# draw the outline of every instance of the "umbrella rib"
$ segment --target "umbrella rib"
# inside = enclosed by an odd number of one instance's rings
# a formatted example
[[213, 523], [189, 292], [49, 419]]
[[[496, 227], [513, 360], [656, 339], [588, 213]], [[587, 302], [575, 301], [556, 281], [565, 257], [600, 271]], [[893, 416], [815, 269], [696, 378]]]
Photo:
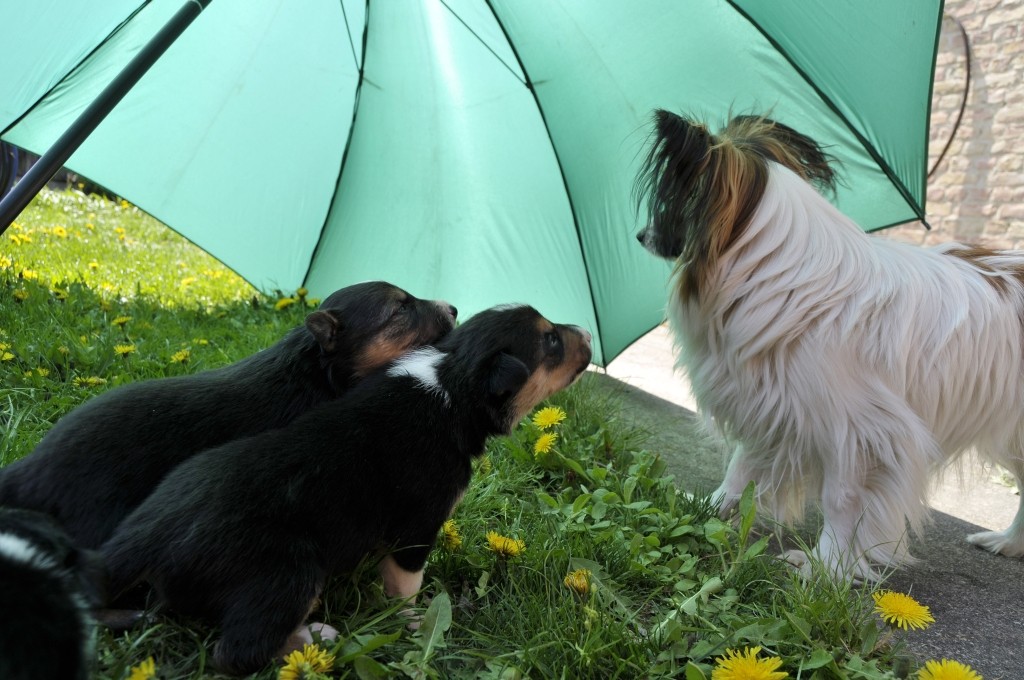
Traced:
[[341, 0], [340, 3], [347, 36], [354, 61], [359, 66], [361, 62], [357, 55], [353, 40], [352, 39], [351, 30], [345, 7], [345, 2]]
[[0, 130], [0, 134], [4, 134], [12, 130], [59, 86], [79, 70], [105, 45], [137, 16], [153, 0], [144, 0], [118, 24], [83, 57], [76, 63], [34, 102], [29, 106], [5, 129]]
[[[586, 255], [576, 208], [559, 153], [552, 136], [543, 107], [523, 62], [515, 45], [511, 39], [503, 22], [494, 8], [491, 0], [485, 0], [516, 59], [525, 79], [524, 84], [532, 95], [554, 155], [562, 181], [565, 193], [569, 206], [585, 272], [587, 276], [587, 284], [596, 326], [597, 338], [603, 337], [600, 313], [597, 307], [589, 265]], [[602, 361], [607, 364], [604, 355], [604, 347], [602, 342], [601, 348], [602, 354]]]
[[[732, 0], [725, 0], [738, 14], [746, 19], [778, 52], [844, 124], [847, 128], [857, 139], [911, 208], [918, 220], [925, 221], [923, 202], [924, 192], [922, 192], [922, 205], [918, 205], [906, 186], [876, 149], [839, 109], [835, 102], [824, 93], [808, 75], [805, 71], [796, 64], [789, 53], [748, 14]], [[922, 170], [926, 170], [926, 159], [923, 159]]]
[[[361, 91], [364, 80], [364, 74], [369, 22], [370, 18], [370, 0], [366, 0], [366, 6], [364, 16], [364, 26], [361, 49], [361, 57], [356, 60], [358, 74], [352, 109], [352, 116], [335, 184], [335, 190], [332, 196], [337, 196], [345, 169], [353, 137], [359, 109]], [[310, 256], [306, 271], [302, 279], [302, 285], [306, 287], [314, 264], [317, 260], [332, 211], [333, 199], [332, 204], [328, 206], [316, 243]], [[351, 41], [351, 33], [348, 29], [347, 15], [345, 15], [346, 29]], [[342, 2], [342, 11], [344, 16], [344, 6]], [[354, 47], [352, 52], [355, 59]]]
[[[483, 46], [518, 80], [525, 86], [529, 86], [526, 81], [522, 78], [478, 35], [444, 0], [439, 0], [452, 16], [456, 18], [477, 41]], [[502, 22], [498, 21], [500, 27]], [[507, 32], [505, 36], [508, 41]], [[520, 60], [520, 67], [523, 67]]]

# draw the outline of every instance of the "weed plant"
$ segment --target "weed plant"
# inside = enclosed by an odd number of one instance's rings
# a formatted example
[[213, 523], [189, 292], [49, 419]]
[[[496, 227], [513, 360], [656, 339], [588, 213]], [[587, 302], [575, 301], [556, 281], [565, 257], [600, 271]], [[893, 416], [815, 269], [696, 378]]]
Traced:
[[[618, 418], [620, 405], [585, 379], [549, 402], [566, 413], [565, 421], [542, 428], [528, 418], [509, 436], [492, 441], [469, 490], [431, 556], [417, 610], [425, 617], [419, 631], [409, 631], [402, 604], [385, 598], [372, 562], [329, 583], [316, 616], [342, 631], [337, 645], [323, 644], [336, 658], [329, 677], [494, 678], [709, 678], [725, 650], [759, 646], [761, 655], [782, 658], [781, 672], [803, 679], [905, 677], [911, 664], [902, 654], [900, 641], [874, 615], [869, 592], [823, 580], [802, 581], [768, 553], [768, 535], [758, 535], [752, 489], [743, 497], [736, 522], [721, 521], [706, 497], [692, 497], [677, 490], [658, 452], [645, 451], [645, 437]], [[219, 367], [267, 346], [300, 323], [313, 302], [299, 295], [255, 291], [228, 269], [132, 206], [72, 191], [42, 193], [0, 242], [0, 462], [6, 464], [28, 454], [55, 420], [94, 395], [121, 384]], [[154, 658], [157, 678], [220, 678], [209, 666], [215, 629], [154, 610], [143, 625], [127, 633], [98, 630], [94, 679], [123, 680], [146, 658]], [[277, 678], [280, 669], [272, 666], [254, 677]]]

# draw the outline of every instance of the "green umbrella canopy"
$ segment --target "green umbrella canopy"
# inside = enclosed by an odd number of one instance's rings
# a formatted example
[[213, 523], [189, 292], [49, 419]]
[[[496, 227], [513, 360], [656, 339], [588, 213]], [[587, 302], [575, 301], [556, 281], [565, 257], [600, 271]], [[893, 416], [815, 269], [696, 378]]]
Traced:
[[[843, 165], [836, 205], [870, 231], [923, 216], [930, 93], [942, 0], [732, 0], [373, 0], [215, 0], [189, 27], [76, 152], [66, 165], [139, 205], [263, 289], [305, 286], [318, 296], [362, 279], [387, 279], [422, 297], [445, 297], [466, 313], [504, 302], [529, 302], [552, 320], [586, 326], [596, 334], [595, 362], [605, 364], [663, 317], [669, 268], [636, 244], [637, 219], [631, 191], [656, 107], [702, 116], [715, 126], [736, 112], [764, 112], [824, 143]], [[43, 152], [181, 5], [181, 0], [41, 1], [4, 4], [0, 12], [6, 44], [0, 79], [0, 138], [37, 152]]]

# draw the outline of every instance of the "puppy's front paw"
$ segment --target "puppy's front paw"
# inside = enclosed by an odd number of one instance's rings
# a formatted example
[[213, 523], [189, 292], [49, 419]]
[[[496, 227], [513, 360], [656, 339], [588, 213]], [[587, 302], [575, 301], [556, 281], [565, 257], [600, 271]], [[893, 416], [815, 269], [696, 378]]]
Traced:
[[293, 651], [302, 649], [305, 644], [313, 644], [317, 638], [321, 641], [335, 641], [339, 636], [339, 631], [328, 624], [320, 622], [313, 622], [303, 625], [293, 632], [278, 653], [277, 657], [283, 657]]
[[993, 531], [980, 532], [969, 535], [966, 540], [971, 544], [994, 553], [1010, 557], [1017, 557], [1024, 556], [1024, 537], [1011, 534], [1009, 529], [1001, 532]]

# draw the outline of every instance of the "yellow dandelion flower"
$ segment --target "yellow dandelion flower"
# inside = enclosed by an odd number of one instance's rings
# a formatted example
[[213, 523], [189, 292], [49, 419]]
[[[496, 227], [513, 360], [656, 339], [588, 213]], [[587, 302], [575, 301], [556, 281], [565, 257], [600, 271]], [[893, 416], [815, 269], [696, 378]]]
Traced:
[[307, 298], [306, 301], [307, 306], [315, 308], [320, 305], [321, 299], [319, 298]]
[[502, 558], [517, 557], [525, 551], [526, 547], [525, 543], [521, 540], [503, 536], [493, 531], [489, 531], [486, 536], [489, 549], [496, 553]]
[[196, 277], [186, 277], [181, 280], [180, 285], [183, 287], [187, 287], [191, 285], [196, 282]]
[[304, 287], [299, 287], [296, 292], [296, 296], [300, 299], [301, 299], [305, 298], [308, 294], [308, 290]]
[[301, 651], [297, 650], [293, 651], [284, 657], [285, 665], [279, 670], [278, 680], [302, 680], [314, 674], [320, 674], [328, 672], [333, 669], [335, 656], [322, 649], [317, 644], [305, 644]]
[[49, 369], [42, 367], [36, 367], [36, 374], [41, 377], [47, 377], [50, 373]]
[[275, 310], [281, 310], [286, 308], [294, 304], [297, 300], [294, 298], [289, 297], [285, 297], [280, 299], [276, 302], [274, 306]]
[[23, 241], [23, 237], [19, 235], [11, 232], [8, 236], [9, 240], [15, 245], [20, 245]]
[[442, 546], [447, 550], [452, 552], [458, 550], [462, 543], [462, 538], [459, 529], [454, 520], [450, 519], [445, 521], [442, 527]]
[[125, 357], [135, 352], [136, 348], [134, 344], [116, 344], [114, 347], [114, 352], [120, 356]]
[[156, 677], [156, 665], [153, 657], [150, 657], [139, 664], [131, 668], [129, 673], [128, 680], [150, 680]]
[[94, 230], [94, 226], [91, 222], [87, 222], [85, 225], [86, 227], [89, 231], [93, 231]]
[[0, 351], [4, 351], [10, 349], [11, 345], [8, 343], [4, 342], [0, 342]]
[[592, 571], [585, 569], [578, 569], [569, 573], [563, 580], [565, 586], [580, 595], [586, 595], [591, 589], [591, 583]]
[[872, 594], [875, 604], [874, 612], [880, 615], [883, 620], [890, 624], [903, 629], [925, 629], [936, 620], [932, 616], [928, 607], [919, 603], [913, 598], [908, 595], [892, 591], [879, 591]]
[[953, 660], [943, 659], [940, 661], [930, 660], [925, 663], [925, 667], [918, 672], [918, 680], [983, 680], [981, 675], [975, 671], [969, 666]]
[[58, 352], [66, 356], [70, 354], [70, 350], [66, 345], [62, 345], [57, 348]]
[[107, 381], [105, 379], [95, 376], [90, 376], [88, 377], [76, 377], [73, 382], [77, 387], [92, 387], [104, 385]]
[[190, 353], [188, 349], [182, 349], [172, 354], [170, 358], [170, 363], [179, 363], [184, 364], [188, 362], [190, 357]]
[[13, 360], [16, 356], [12, 353], [7, 351], [3, 351], [5, 352], [0, 353], [0, 362], [7, 362]]
[[480, 458], [477, 466], [477, 470], [479, 474], [484, 475], [489, 475], [493, 469], [493, 465], [489, 455], [485, 455]]
[[558, 407], [551, 406], [543, 408], [533, 416], [532, 421], [538, 428], [545, 430], [558, 425], [567, 417], [565, 411]]
[[87, 265], [90, 270], [95, 270], [99, 268], [99, 263], [94, 259], [93, 259]]
[[61, 226], [55, 226], [51, 231], [52, 234], [60, 238], [67, 238], [68, 233], [65, 227]]
[[16, 289], [12, 294], [12, 295], [16, 301], [21, 302], [25, 301], [29, 297], [29, 293], [24, 289]]
[[549, 453], [556, 442], [558, 438], [557, 433], [549, 432], [545, 432], [539, 436], [534, 445], [534, 453], [536, 458], [538, 458]]
[[14, 264], [12, 259], [5, 255], [0, 255], [0, 269], [7, 269], [11, 268]]
[[125, 199], [121, 199], [120, 204], [119, 204], [122, 209], [126, 209], [130, 207], [131, 204]]
[[56, 288], [52, 288], [51, 292], [56, 299], [62, 301], [68, 299], [68, 291]]
[[112, 320], [111, 325], [115, 325], [122, 328], [129, 322], [132, 320], [132, 316], [119, 316]]
[[200, 346], [205, 346], [209, 345], [209, 341], [207, 339], [203, 338], [193, 338], [192, 341], [195, 344], [202, 345]]
[[788, 677], [788, 672], [776, 671], [782, 664], [782, 659], [777, 657], [759, 658], [758, 654], [761, 650], [760, 645], [750, 648], [745, 648], [741, 651], [726, 649], [726, 657], [719, 657], [715, 667], [712, 671], [712, 680], [782, 680]]
[[38, 280], [39, 276], [38, 272], [29, 269], [25, 269], [21, 271], [20, 276], [23, 279], [29, 281]]

